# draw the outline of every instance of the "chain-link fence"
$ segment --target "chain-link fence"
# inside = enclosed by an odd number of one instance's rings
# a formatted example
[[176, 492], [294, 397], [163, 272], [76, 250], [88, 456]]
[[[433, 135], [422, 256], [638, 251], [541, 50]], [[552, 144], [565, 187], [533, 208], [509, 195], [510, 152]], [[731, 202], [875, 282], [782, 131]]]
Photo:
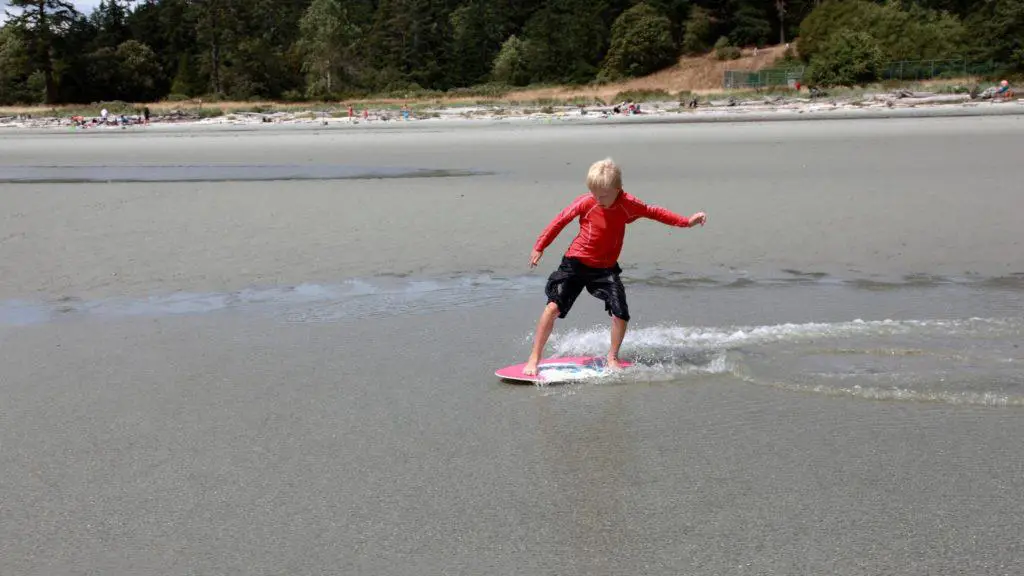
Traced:
[[[948, 78], [960, 78], [991, 75], [1002, 69], [1001, 65], [993, 61], [977, 62], [962, 58], [953, 59], [913, 60], [894, 61], [886, 63], [880, 71], [880, 80], [915, 81]], [[805, 70], [804, 66], [784, 69], [765, 69], [758, 71], [725, 71], [723, 85], [727, 89], [755, 89], [779, 86], [794, 86], [796, 82], [802, 82]]]
[[902, 81], [935, 79], [940, 78], [960, 78], [968, 76], [968, 61], [962, 58], [957, 59], [935, 60], [908, 60], [889, 62], [881, 69], [880, 80], [898, 80]]
[[973, 61], [963, 58], [935, 60], [910, 60], [889, 62], [883, 69], [881, 76], [882, 80], [924, 80], [950, 78], [961, 78], [992, 75], [1004, 69], [1003, 65], [992, 60], [986, 61]]

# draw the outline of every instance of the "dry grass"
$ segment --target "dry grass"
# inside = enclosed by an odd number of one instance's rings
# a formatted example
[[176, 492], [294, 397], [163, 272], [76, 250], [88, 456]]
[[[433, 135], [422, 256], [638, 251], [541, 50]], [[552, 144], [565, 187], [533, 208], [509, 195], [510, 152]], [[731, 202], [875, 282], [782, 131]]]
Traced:
[[753, 71], [768, 67], [784, 53], [784, 45], [758, 49], [756, 56], [753, 49], [744, 49], [740, 59], [725, 61], [719, 61], [711, 54], [703, 56], [680, 58], [676, 65], [647, 76], [622, 82], [590, 87], [564, 88], [559, 87], [520, 91], [509, 94], [506, 98], [515, 100], [528, 101], [540, 99], [566, 99], [576, 97], [599, 98], [607, 102], [620, 92], [630, 91], [661, 90], [674, 94], [683, 91], [689, 91], [695, 94], [704, 94], [723, 91], [722, 87], [725, 70], [742, 70]]

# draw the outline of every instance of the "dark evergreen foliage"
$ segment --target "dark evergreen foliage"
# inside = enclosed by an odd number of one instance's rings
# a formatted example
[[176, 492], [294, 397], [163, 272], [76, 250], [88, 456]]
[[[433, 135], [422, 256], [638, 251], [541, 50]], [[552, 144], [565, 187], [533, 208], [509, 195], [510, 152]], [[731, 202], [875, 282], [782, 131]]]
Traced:
[[484, 84], [581, 83], [648, 73], [684, 54], [710, 50], [716, 39], [726, 38], [730, 46], [749, 47], [797, 39], [800, 57], [809, 62], [819, 54], [846, 54], [853, 35], [837, 36], [843, 30], [871, 35], [884, 59], [966, 57], [996, 61], [1010, 69], [1024, 69], [1024, 3], [1020, 0], [905, 0], [898, 2], [847, 0], [105, 0], [90, 14], [80, 14], [68, 0], [6, 0], [7, 16], [0, 29], [0, 103], [81, 103], [108, 100], [140, 101], [188, 97], [250, 99], [338, 98], [371, 93], [443, 90]]

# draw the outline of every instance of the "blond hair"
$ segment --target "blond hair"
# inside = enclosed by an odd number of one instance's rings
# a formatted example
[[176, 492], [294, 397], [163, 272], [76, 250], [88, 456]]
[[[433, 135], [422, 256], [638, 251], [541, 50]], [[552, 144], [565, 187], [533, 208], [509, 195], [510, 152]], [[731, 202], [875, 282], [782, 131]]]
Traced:
[[589, 190], [619, 190], [622, 186], [622, 179], [621, 170], [610, 157], [593, 163], [588, 172], [586, 182]]

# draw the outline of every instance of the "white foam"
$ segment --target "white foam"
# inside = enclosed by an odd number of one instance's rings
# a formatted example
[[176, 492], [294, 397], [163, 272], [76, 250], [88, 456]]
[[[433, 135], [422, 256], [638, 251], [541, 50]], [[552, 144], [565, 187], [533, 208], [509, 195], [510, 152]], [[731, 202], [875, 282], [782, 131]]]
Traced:
[[[792, 373], [793, 379], [784, 384], [751, 375], [747, 349], [766, 345], [819, 343], [828, 339], [910, 337], [916, 339], [934, 336], [974, 338], [979, 334], [1013, 339], [1024, 330], [1024, 322], [1017, 319], [970, 318], [962, 320], [890, 320], [766, 325], [761, 326], [709, 327], [689, 327], [664, 325], [631, 329], [622, 347], [622, 356], [639, 364], [629, 371], [632, 381], [660, 382], [676, 380], [690, 376], [729, 374], [747, 382], [798, 391], [847, 396], [878, 400], [910, 400], [993, 406], [1024, 406], [1024, 398], [993, 391], [972, 391], [949, 388], [945, 390], [914, 390], [913, 374], [902, 370], [878, 375], [891, 380], [890, 385], [868, 386], [850, 385], [848, 379], [829, 376], [830, 384], [803, 384], [799, 373]], [[570, 330], [551, 337], [552, 356], [603, 355], [607, 350], [609, 336], [607, 325], [583, 330]]]
[[[968, 320], [891, 320], [869, 321], [858, 320], [835, 323], [811, 323], [729, 327], [725, 328], [705, 327], [657, 326], [629, 330], [623, 346], [623, 353], [662, 348], [674, 348], [694, 350], [723, 349], [778, 342], [798, 342], [826, 338], [841, 338], [866, 335], [877, 336], [929, 332], [938, 330], [946, 334], [976, 330], [984, 324], [987, 329], [1002, 327], [1016, 330], [1021, 328], [1009, 320], [973, 318]], [[609, 335], [607, 325], [584, 330], [573, 330], [551, 337], [554, 352], [559, 355], [580, 355], [599, 354], [607, 349]]]
[[669, 360], [659, 360], [651, 361], [641, 355], [636, 359], [641, 361], [627, 372], [630, 379], [634, 381], [649, 382], [666, 382], [689, 376], [701, 376], [721, 374], [733, 374], [737, 368], [737, 363], [730, 358], [725, 351], [714, 354], [710, 359], [702, 359], [697, 363], [688, 361], [686, 358]]

